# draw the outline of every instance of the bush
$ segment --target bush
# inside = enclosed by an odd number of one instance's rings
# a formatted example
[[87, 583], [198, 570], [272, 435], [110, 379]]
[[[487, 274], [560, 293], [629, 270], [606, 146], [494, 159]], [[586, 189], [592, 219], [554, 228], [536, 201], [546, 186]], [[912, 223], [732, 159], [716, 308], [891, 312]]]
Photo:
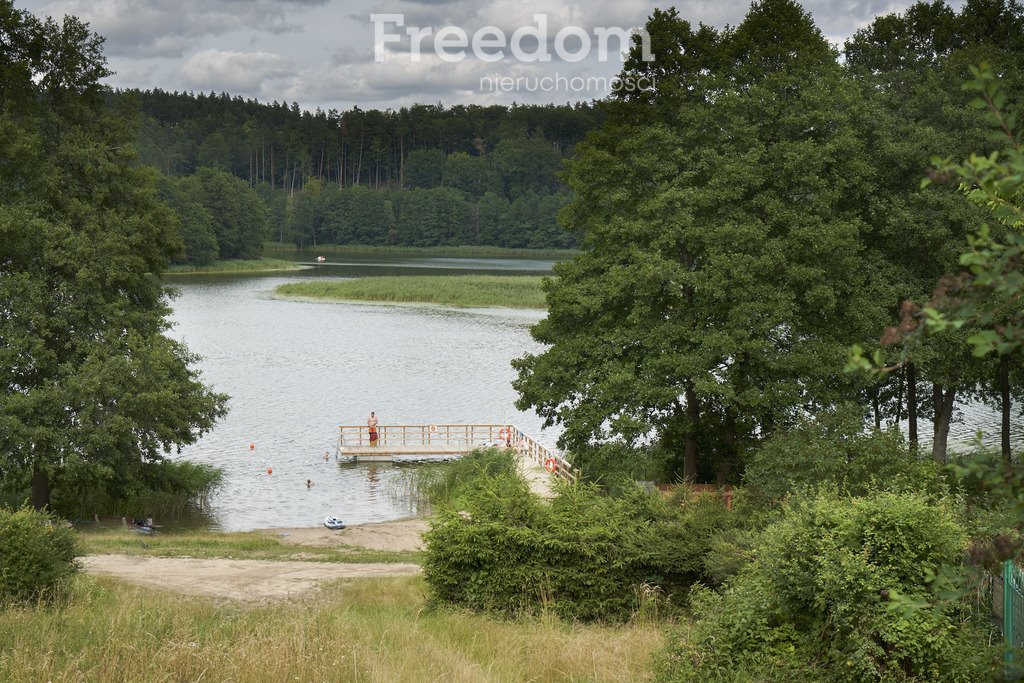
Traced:
[[668, 476], [670, 454], [660, 445], [633, 447], [623, 443], [610, 442], [602, 444], [590, 445], [575, 449], [571, 452], [571, 459], [585, 480], [599, 485], [608, 492], [617, 494], [632, 486], [635, 481], [662, 481]]
[[15, 511], [0, 508], [0, 603], [23, 602], [53, 599], [58, 596], [78, 569], [76, 544], [73, 531], [51, 516], [26, 508]]
[[694, 581], [706, 580], [703, 563], [713, 532], [731, 524], [731, 516], [718, 501], [707, 497], [680, 509], [634, 486], [619, 497], [604, 497], [594, 485], [566, 486], [550, 503], [539, 500], [519, 477], [505, 474], [481, 479], [439, 510], [426, 539], [425, 577], [435, 600], [476, 610], [512, 615], [550, 611], [567, 618], [583, 620], [621, 620], [649, 607], [652, 599], [669, 605], [682, 603]]
[[[980, 620], [973, 620], [967, 602], [935, 601], [929, 579], [942, 569], [961, 565], [968, 537], [945, 504], [929, 502], [922, 494], [880, 493], [852, 500], [827, 492], [810, 501], [785, 506], [781, 520], [767, 527], [755, 552], [755, 560], [744, 567], [721, 595], [697, 588], [692, 599], [697, 624], [685, 640], [671, 646], [660, 664], [663, 680], [824, 680], [847, 681], [906, 680], [982, 680], [993, 660]], [[909, 610], [897, 606], [935, 602], [934, 607]]]
[[87, 468], [82, 472], [69, 467], [63, 479], [53, 489], [53, 507], [62, 514], [72, 517], [90, 517], [94, 514], [139, 517], [201, 515], [208, 499], [223, 483], [223, 470], [211, 465], [180, 460], [165, 459], [141, 465], [128, 479], [111, 481], [97, 478], [94, 470]]
[[779, 501], [795, 491], [831, 486], [851, 495], [863, 495], [872, 490], [942, 492], [943, 488], [940, 465], [911, 453], [898, 430], [865, 432], [860, 415], [839, 413], [806, 421], [794, 428], [774, 435], [757, 451], [745, 470], [745, 483], [759, 495], [772, 501]]

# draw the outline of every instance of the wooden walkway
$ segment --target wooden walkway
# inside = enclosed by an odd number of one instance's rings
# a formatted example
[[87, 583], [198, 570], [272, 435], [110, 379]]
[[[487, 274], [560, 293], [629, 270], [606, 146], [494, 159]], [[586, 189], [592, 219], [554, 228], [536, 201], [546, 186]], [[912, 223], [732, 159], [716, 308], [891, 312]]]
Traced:
[[522, 461], [547, 469], [553, 475], [573, 482], [578, 478], [570, 463], [554, 450], [548, 448], [512, 425], [488, 424], [439, 424], [435, 425], [383, 425], [378, 428], [378, 440], [371, 444], [368, 426], [346, 425], [339, 426], [338, 457], [355, 461], [392, 461], [396, 459], [423, 457], [461, 457], [478, 448], [492, 446], [502, 446], [514, 448]]

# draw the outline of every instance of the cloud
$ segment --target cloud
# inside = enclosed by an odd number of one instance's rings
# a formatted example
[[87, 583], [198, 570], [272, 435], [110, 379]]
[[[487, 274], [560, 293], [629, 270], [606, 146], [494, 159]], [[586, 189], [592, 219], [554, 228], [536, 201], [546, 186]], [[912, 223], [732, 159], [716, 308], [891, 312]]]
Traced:
[[239, 30], [254, 30], [272, 33], [300, 32], [304, 28], [295, 13], [303, 8], [324, 5], [329, 0], [58, 0], [43, 6], [42, 13], [58, 16], [71, 13], [88, 22], [93, 30], [107, 38], [106, 53], [116, 56], [180, 56], [200, 38], [219, 35]]
[[203, 90], [225, 91], [235, 93], [262, 93], [272, 81], [294, 75], [294, 63], [289, 59], [277, 54], [265, 52], [243, 52], [227, 51], [211, 48], [192, 55], [181, 67], [180, 74], [183, 83], [188, 87]]

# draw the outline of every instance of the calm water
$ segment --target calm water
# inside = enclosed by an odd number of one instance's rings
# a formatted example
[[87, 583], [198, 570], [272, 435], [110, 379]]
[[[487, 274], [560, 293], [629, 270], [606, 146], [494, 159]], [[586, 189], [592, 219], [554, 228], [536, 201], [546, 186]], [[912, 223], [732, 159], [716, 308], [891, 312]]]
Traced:
[[[204, 358], [200, 364], [205, 381], [231, 396], [228, 416], [197, 444], [184, 450], [183, 457], [223, 467], [227, 483], [212, 502], [214, 526], [227, 530], [319, 525], [324, 517], [333, 513], [352, 523], [395, 519], [416, 512], [394, 494], [401, 475], [400, 465], [341, 465], [323, 460], [324, 451], [334, 452], [339, 424], [362, 424], [373, 409], [384, 423], [513, 423], [552, 446], [557, 434], [541, 431], [539, 417], [515, 410], [510, 360], [539, 350], [527, 331], [544, 313], [503, 309], [464, 311], [434, 307], [296, 302], [272, 299], [269, 294], [278, 284], [310, 278], [335, 278], [390, 274], [429, 274], [463, 272], [520, 273], [550, 271], [551, 261], [495, 259], [328, 257], [332, 263], [284, 276], [205, 276], [171, 279], [181, 294], [173, 303], [174, 334]], [[987, 431], [989, 442], [998, 442], [998, 414], [984, 405], [961, 407], [962, 421], [951, 429], [951, 442], [969, 444], [978, 428]], [[1015, 443], [1024, 444], [1024, 421], [1015, 420]], [[307, 491], [307, 478], [316, 484]]]
[[[448, 423], [513, 423], [552, 445], [556, 435], [540, 431], [540, 418], [515, 410], [510, 360], [537, 349], [527, 330], [544, 314], [537, 311], [495, 310], [464, 311], [431, 307], [296, 302], [272, 299], [269, 293], [279, 284], [313, 277], [330, 278], [403, 273], [498, 272], [546, 272], [553, 263], [544, 261], [444, 259], [348, 260], [344, 263], [277, 277], [192, 277], [173, 280], [181, 295], [173, 301], [174, 334], [204, 358], [200, 364], [205, 381], [231, 396], [228, 416], [197, 444], [184, 450], [183, 457], [223, 467], [227, 483], [212, 502], [215, 526], [228, 530], [289, 526], [316, 526], [330, 513], [353, 523], [394, 519], [414, 512], [392, 494], [400, 468], [388, 465], [341, 465], [323, 460], [324, 451], [335, 452], [338, 424], [362, 424], [373, 409], [384, 424]], [[307, 478], [316, 484], [307, 491]]]

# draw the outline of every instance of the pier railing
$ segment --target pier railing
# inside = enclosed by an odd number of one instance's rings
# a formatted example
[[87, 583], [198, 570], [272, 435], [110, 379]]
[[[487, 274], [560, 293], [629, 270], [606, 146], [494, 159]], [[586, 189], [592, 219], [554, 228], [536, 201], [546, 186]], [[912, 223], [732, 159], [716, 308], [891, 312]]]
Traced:
[[551, 468], [551, 459], [554, 463], [552, 474], [574, 482], [579, 476], [564, 457], [540, 443], [513, 425], [491, 424], [478, 424], [392, 425], [377, 426], [378, 438], [376, 444], [371, 443], [369, 426], [361, 425], [339, 425], [339, 453], [358, 450], [362, 452], [374, 446], [383, 454], [391, 450], [407, 453], [417, 448], [423, 448], [424, 453], [456, 450], [467, 453], [477, 447], [498, 446], [512, 447], [524, 458], [543, 467]]

